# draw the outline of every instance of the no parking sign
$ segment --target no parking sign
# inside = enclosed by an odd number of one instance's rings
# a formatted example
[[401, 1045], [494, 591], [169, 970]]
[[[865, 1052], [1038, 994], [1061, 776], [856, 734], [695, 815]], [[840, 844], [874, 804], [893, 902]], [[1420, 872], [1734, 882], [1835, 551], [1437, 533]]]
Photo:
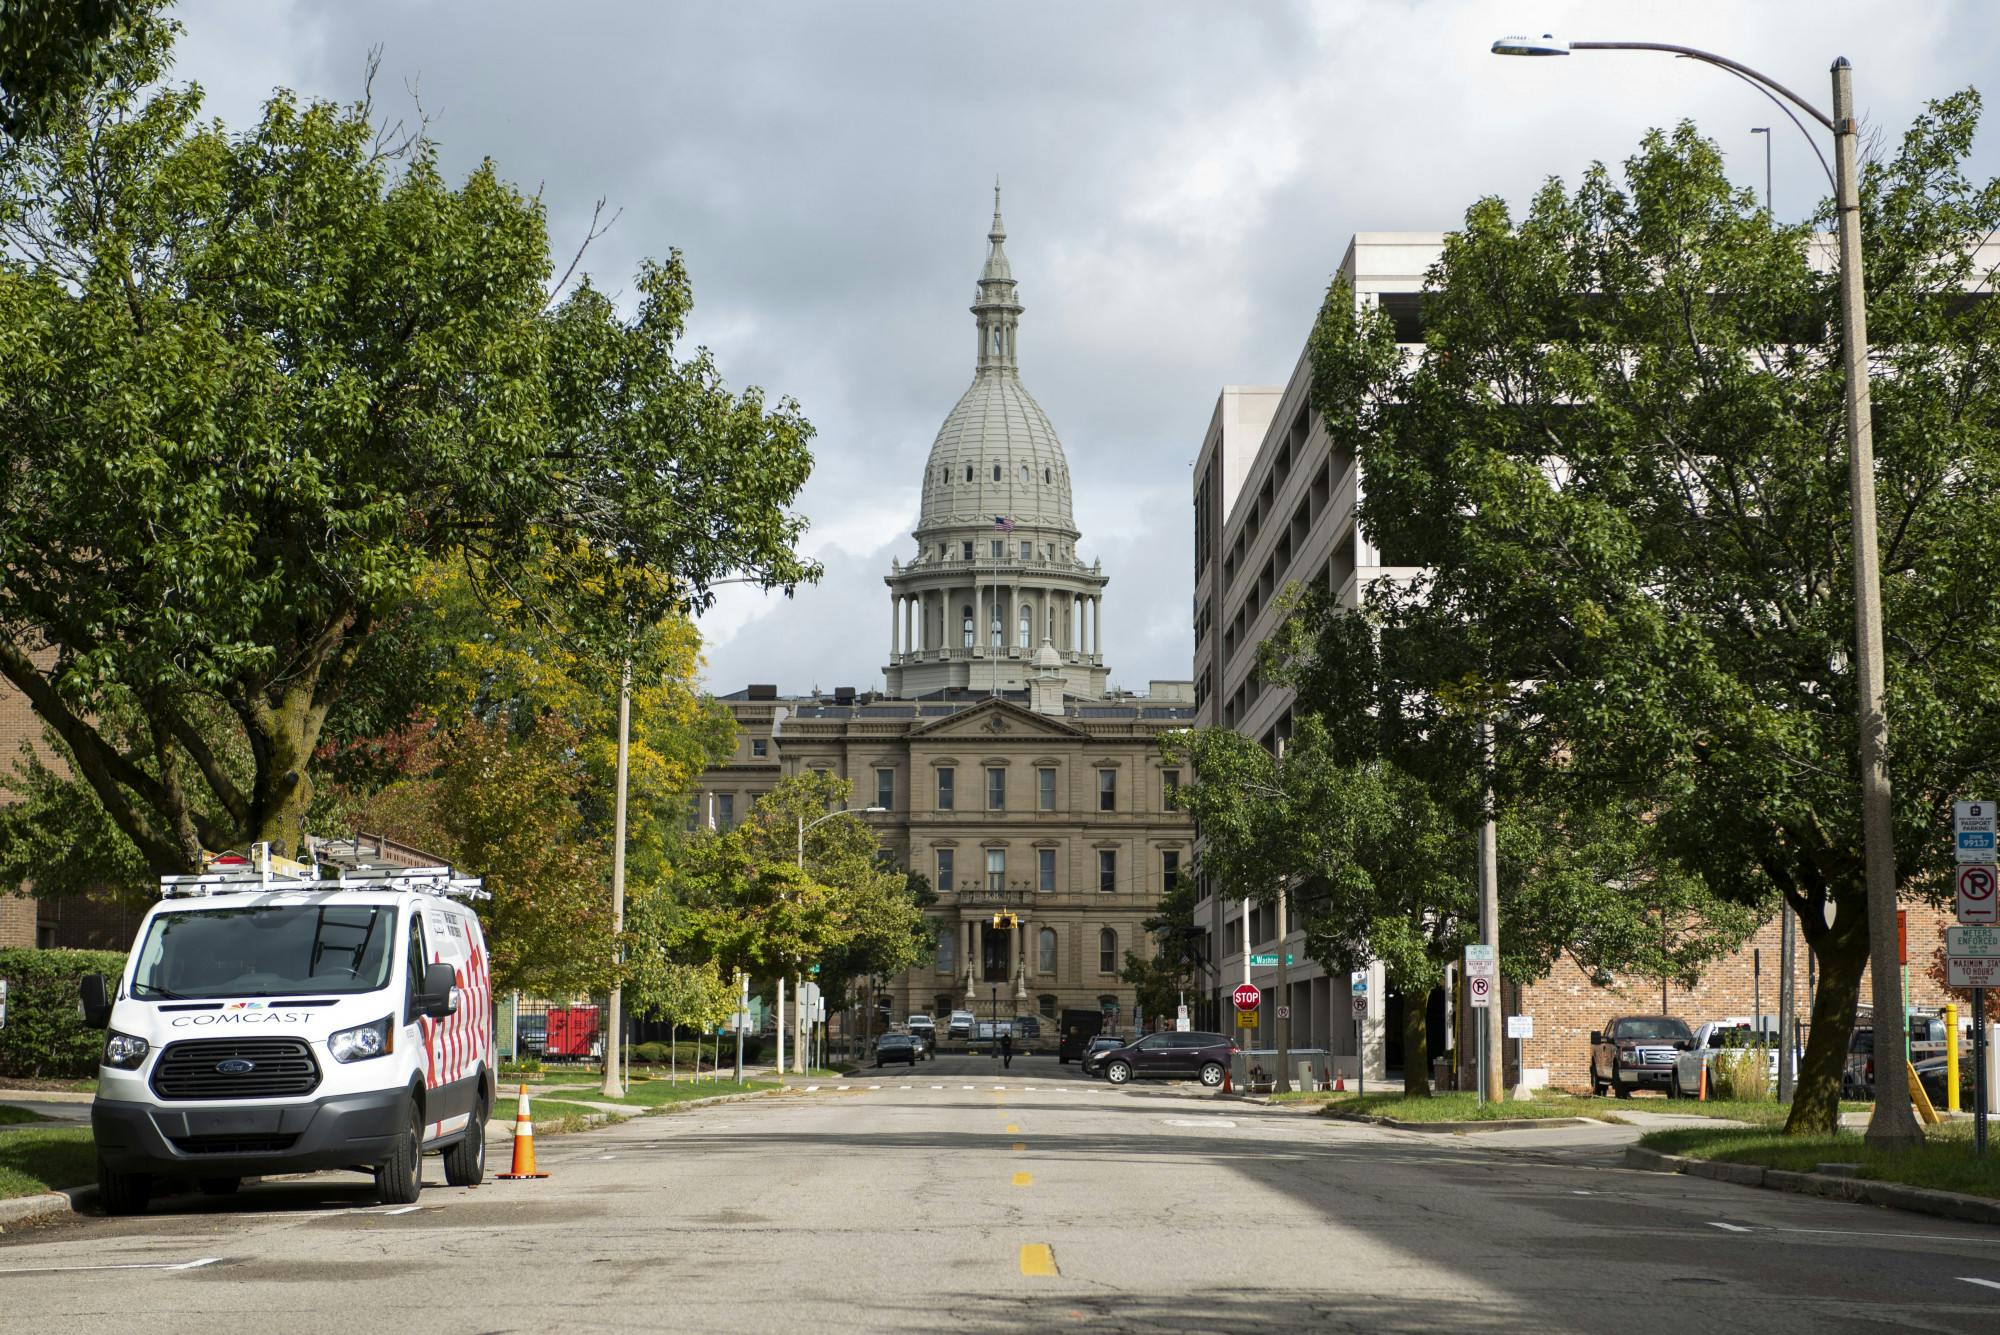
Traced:
[[1956, 870], [1956, 918], [1961, 925], [2000, 925], [2000, 895], [1996, 895], [1996, 867], [1985, 864], [1960, 865]]

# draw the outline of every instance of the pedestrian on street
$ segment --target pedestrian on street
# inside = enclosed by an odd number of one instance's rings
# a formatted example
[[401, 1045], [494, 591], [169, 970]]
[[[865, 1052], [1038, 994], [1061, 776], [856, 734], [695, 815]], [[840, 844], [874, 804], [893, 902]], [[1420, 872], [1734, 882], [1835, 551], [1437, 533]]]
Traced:
[[1013, 1039], [1011, 1034], [1003, 1034], [1000, 1040], [1000, 1052], [1003, 1062], [1003, 1068], [1010, 1068], [1013, 1051]]

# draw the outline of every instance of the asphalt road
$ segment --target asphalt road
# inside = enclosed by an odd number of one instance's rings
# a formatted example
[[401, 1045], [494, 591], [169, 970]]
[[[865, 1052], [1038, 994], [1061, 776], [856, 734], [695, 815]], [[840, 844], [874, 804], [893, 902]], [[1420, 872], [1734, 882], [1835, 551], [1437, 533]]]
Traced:
[[946, 1060], [758, 1100], [648, 1118], [539, 1144], [549, 1181], [427, 1189], [418, 1208], [374, 1207], [363, 1178], [340, 1175], [252, 1185], [227, 1203], [177, 1198], [142, 1219], [81, 1218], [0, 1238], [0, 1328], [35, 1332], [504, 1331], [1506, 1331], [2000, 1331], [2000, 1230], [1614, 1167], [1619, 1127], [1442, 1137], [1378, 1131], [1157, 1086], [1125, 1090], [1053, 1075], [1053, 1063]]

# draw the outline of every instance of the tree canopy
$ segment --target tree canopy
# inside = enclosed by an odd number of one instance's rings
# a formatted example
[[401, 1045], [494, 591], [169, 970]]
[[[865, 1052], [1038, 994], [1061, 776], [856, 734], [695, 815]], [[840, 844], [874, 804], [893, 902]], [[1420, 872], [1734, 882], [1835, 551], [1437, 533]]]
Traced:
[[[1405, 359], [1387, 322], [1335, 286], [1313, 337], [1314, 395], [1330, 426], [1355, 445], [1368, 481], [1360, 517], [1373, 543], [1431, 569], [1411, 587], [1377, 586], [1370, 608], [1378, 625], [1424, 648], [1412, 685], [1437, 696], [1468, 683], [1493, 700], [1502, 801], [1554, 791], [1592, 795], [1645, 814], [1666, 855], [1742, 906], [1779, 894], [1796, 910], [1821, 976], [1792, 1128], [1828, 1130], [1866, 952], [1838, 287], [1820, 229], [1831, 215], [1780, 227], [1726, 177], [1718, 149], [1685, 126], [1649, 136], [1619, 176], [1599, 165], [1572, 190], [1551, 181], [1517, 220], [1498, 199], [1475, 203], [1428, 279], [1421, 352]], [[1963, 173], [1980, 105], [1969, 91], [1933, 104], [1892, 152], [1863, 171], [1863, 201], [1898, 882], [1906, 897], [1943, 891], [1951, 798], [1991, 788], [2000, 718], [2000, 553], [1977, 522], [2000, 488], [2000, 316], [1981, 239], [2000, 229], [2000, 186], [1975, 184]]]
[[106, 814], [152, 871], [185, 870], [207, 849], [266, 839], [296, 850], [314, 791], [312, 763], [330, 713], [423, 581], [446, 569], [514, 626], [559, 631], [570, 653], [600, 666], [623, 663], [664, 612], [700, 609], [725, 574], [787, 589], [819, 573], [794, 550], [805, 523], [789, 506], [810, 470], [809, 426], [792, 403], [728, 389], [707, 351], [679, 348], [692, 297], [678, 254], [640, 268], [627, 311], [586, 279], [557, 292], [544, 211], [487, 161], [454, 187], [427, 137], [385, 143], [366, 101], [345, 107], [275, 92], [256, 126], [239, 134], [199, 120], [200, 90], [164, 84], [169, 34], [161, 27], [122, 42], [87, 94], [64, 104], [36, 136], [0, 146], [0, 673], [27, 695]]

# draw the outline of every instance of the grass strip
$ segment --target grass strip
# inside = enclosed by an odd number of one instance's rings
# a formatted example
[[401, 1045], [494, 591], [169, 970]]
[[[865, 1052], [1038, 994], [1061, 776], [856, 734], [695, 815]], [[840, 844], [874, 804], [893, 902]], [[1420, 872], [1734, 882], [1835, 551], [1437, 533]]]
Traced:
[[83, 1127], [20, 1130], [0, 1137], [0, 1198], [19, 1197], [88, 1184], [95, 1180], [95, 1149], [91, 1131]]
[[778, 1088], [777, 1081], [747, 1081], [740, 1085], [733, 1080], [706, 1079], [677, 1081], [656, 1080], [632, 1084], [624, 1096], [616, 1099], [606, 1099], [592, 1087], [550, 1087], [546, 1096], [559, 1098], [566, 1096], [635, 1107], [649, 1108], [706, 1098]]
[[50, 1120], [29, 1109], [7, 1104], [0, 1104], [0, 1125], [19, 1125]]
[[1858, 1132], [1826, 1136], [1787, 1136], [1775, 1128], [1679, 1128], [1650, 1132], [1639, 1139], [1643, 1147], [1668, 1154], [1718, 1161], [1749, 1164], [1785, 1171], [1810, 1172], [1827, 1162], [1858, 1164], [1861, 1177], [1904, 1185], [2000, 1199], [2000, 1158], [1974, 1156], [1970, 1123], [1953, 1123], [1928, 1130], [1924, 1143], [1907, 1149], [1885, 1150], [1870, 1148]]
[[[591, 1107], [535, 1096], [532, 1100], [535, 1131], [537, 1135], [563, 1133], [578, 1130], [595, 1122], [624, 1120], [621, 1115], [605, 1113]], [[497, 1100], [490, 1115], [494, 1124], [504, 1124], [511, 1129], [517, 1117], [517, 1100], [508, 1098]]]
[[1324, 1101], [1323, 1115], [1342, 1117], [1383, 1117], [1404, 1122], [1498, 1121], [1582, 1117], [1610, 1120], [1609, 1110], [1587, 1099], [1563, 1094], [1538, 1093], [1534, 1099], [1519, 1102], [1508, 1100], [1480, 1103], [1476, 1092], [1466, 1091], [1411, 1098], [1399, 1092], [1387, 1094], [1321, 1093], [1304, 1097]]

